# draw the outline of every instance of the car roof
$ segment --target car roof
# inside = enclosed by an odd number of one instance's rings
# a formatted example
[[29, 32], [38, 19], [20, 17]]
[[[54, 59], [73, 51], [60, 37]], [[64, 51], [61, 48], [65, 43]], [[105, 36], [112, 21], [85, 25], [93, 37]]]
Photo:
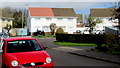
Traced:
[[27, 37], [11, 37], [3, 39], [7, 41], [8, 41], [21, 40], [35, 40], [35, 38]]

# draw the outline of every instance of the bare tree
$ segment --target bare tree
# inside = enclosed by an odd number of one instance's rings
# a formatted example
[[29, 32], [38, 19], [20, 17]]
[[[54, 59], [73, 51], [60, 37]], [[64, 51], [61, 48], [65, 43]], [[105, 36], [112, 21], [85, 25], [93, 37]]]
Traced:
[[13, 10], [9, 7], [6, 7], [2, 9], [2, 17], [11, 17], [11, 10]]
[[55, 23], [51, 23], [50, 26], [51, 34], [54, 35], [55, 31], [55, 30], [57, 27]]

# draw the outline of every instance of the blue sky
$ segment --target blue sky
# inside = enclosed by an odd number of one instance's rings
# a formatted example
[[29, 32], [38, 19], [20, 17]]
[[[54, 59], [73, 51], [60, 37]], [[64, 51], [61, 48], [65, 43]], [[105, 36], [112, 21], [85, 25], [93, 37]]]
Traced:
[[[74, 8], [75, 12], [78, 14], [89, 14], [90, 10], [90, 8], [109, 8], [115, 5], [117, 3], [114, 3], [114, 0], [112, 2], [108, 1], [104, 1], [100, 0], [103, 2], [95, 1], [84, 1], [86, 2], [82, 1], [78, 1], [77, 3], [77, 0], [74, 0], [74, 3], [73, 1], [72, 3], [73, 0], [71, 1], [72, 0], [68, 0], [65, 2], [60, 1], [62, 2], [55, 2], [57, 1], [53, 2], [51, 2], [55, 0], [49, 0], [49, 2], [44, 2], [45, 0], [42, 2], [36, 2], [39, 0], [33, 1], [25, 1], [19, 0], [21, 1], [15, 0], [16, 1], [13, 0], [13, 2], [4, 0], [5, 1], [7, 2], [2, 2], [2, 5], [0, 7], [8, 7], [8, 6], [12, 8], [19, 8], [34, 7], [43, 7], [58, 8]], [[26, 5], [27, 4], [29, 5]]]

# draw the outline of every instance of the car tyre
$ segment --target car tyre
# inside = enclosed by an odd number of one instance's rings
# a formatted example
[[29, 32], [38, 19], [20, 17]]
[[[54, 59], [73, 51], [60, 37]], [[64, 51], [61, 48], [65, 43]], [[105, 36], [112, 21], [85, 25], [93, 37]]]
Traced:
[[2, 67], [0, 68], [7, 68], [7, 66], [6, 65], [2, 65]]

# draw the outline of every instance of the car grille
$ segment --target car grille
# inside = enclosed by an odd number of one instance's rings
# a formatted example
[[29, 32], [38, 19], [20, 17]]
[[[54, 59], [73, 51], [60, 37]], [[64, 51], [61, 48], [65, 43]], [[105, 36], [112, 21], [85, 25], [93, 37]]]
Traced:
[[[22, 64], [22, 66], [27, 67], [32, 66], [34, 65], [32, 65], [30, 64], [32, 63], [25, 63], [27, 64]], [[35, 66], [39, 65], [43, 65], [45, 63], [43, 62], [39, 62], [35, 63], [34, 67]]]

